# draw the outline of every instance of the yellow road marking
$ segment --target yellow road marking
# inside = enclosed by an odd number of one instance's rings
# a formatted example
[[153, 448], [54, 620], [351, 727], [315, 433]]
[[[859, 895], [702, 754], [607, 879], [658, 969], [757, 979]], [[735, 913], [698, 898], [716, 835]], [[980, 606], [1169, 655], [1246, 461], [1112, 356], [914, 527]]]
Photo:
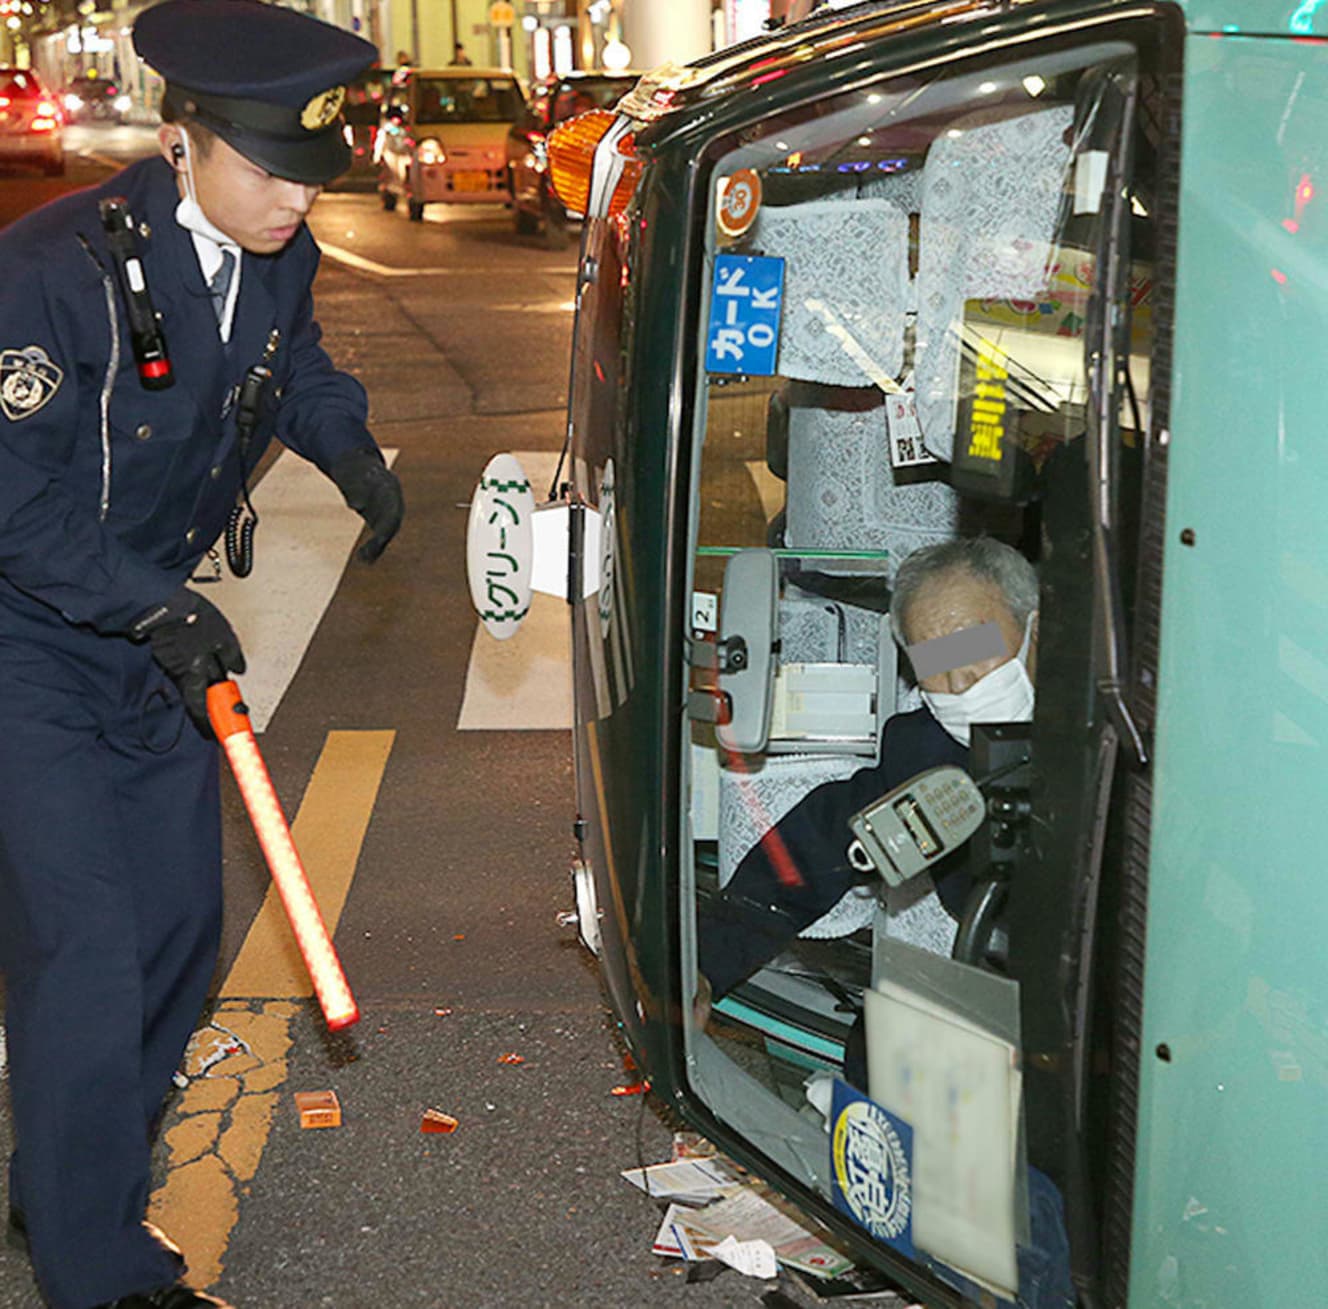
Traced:
[[[181, 1096], [164, 1139], [169, 1153], [167, 1178], [152, 1196], [149, 1216], [184, 1249], [192, 1284], [211, 1287], [220, 1278], [241, 1195], [257, 1171], [286, 1078], [292, 1021], [299, 1008], [291, 999], [312, 995], [312, 988], [275, 892], [271, 886], [220, 992], [214, 1021], [196, 1034], [185, 1060], [191, 1083]], [[392, 731], [330, 732], [291, 830], [330, 933], [334, 933], [347, 897], [395, 735]]]
[[[330, 933], [334, 933], [347, 895], [395, 733], [391, 731], [357, 732], [330, 732], [291, 831]], [[312, 986], [274, 887], [270, 886], [263, 902], [220, 993], [227, 998], [312, 996]]]

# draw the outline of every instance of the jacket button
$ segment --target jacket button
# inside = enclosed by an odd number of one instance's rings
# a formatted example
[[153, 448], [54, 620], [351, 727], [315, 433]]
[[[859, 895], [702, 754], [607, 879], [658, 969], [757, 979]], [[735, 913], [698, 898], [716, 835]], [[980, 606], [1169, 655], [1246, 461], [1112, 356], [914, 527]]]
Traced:
[[222, 472], [222, 465], [215, 465], [210, 470], [209, 474], [212, 480], [218, 480]]
[[198, 534], [198, 531], [196, 527], [192, 527], [185, 532], [185, 540], [187, 544], [191, 544], [195, 541]]
[[151, 438], [152, 432], [151, 426], [145, 422], [137, 426], [134, 432], [135, 438], [140, 441], [145, 441]]

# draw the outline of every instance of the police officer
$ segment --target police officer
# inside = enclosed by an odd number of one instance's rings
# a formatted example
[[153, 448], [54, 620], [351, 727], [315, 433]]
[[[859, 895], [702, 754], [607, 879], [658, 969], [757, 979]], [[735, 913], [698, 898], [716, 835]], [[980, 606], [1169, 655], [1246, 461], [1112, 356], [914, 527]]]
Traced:
[[[208, 989], [220, 939], [221, 893], [217, 746], [207, 735], [204, 692], [209, 680], [245, 668], [239, 642], [223, 614], [188, 583], [272, 437], [323, 469], [371, 529], [360, 557], [372, 561], [400, 526], [403, 496], [367, 430], [365, 393], [321, 349], [310, 297], [319, 252], [303, 221], [321, 186], [350, 163], [338, 114], [345, 83], [375, 58], [373, 47], [342, 30], [259, 0], [169, 0], [140, 14], [133, 33], [138, 53], [166, 79], [160, 156], [135, 164], [99, 188], [61, 198], [0, 234], [0, 694], [0, 965], [5, 971], [10, 1082], [17, 1149], [10, 1170], [10, 1235], [27, 1244], [40, 1286], [54, 1309], [175, 1309], [220, 1303], [183, 1285], [180, 1257], [146, 1223], [151, 1132]], [[125, 198], [137, 263], [108, 234], [100, 200]], [[130, 301], [148, 295], [158, 316], [145, 322]]]

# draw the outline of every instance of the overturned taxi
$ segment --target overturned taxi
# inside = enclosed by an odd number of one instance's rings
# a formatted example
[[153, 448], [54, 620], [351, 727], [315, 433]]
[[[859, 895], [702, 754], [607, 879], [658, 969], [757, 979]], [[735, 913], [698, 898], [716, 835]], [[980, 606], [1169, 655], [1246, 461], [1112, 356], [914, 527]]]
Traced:
[[698, 64], [648, 76], [616, 110], [576, 119], [550, 141], [549, 168], [564, 204], [584, 214], [566, 472], [556, 503], [537, 505], [518, 465], [491, 470], [470, 581], [484, 620], [500, 635], [519, 625], [535, 574], [572, 603], [580, 918], [631, 1046], [658, 1096], [830, 1227], [857, 1258], [927, 1305], [1282, 1307], [1328, 1283], [1327, 1202], [1317, 1176], [1328, 1133], [1328, 958], [1322, 948], [1328, 759], [1328, 532], [1322, 512], [1328, 457], [1319, 389], [1328, 313], [1328, 227], [1318, 193], [1328, 172], [1328, 6], [1296, 0], [895, 0], [826, 12]]

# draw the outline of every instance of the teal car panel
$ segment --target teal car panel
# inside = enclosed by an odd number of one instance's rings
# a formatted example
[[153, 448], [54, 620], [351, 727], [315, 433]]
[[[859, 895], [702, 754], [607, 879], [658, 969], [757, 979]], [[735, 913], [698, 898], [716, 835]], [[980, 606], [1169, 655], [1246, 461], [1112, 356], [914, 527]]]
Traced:
[[[1328, 1284], [1328, 1197], [1320, 1178], [1328, 1143], [1328, 968], [1321, 909], [1328, 816], [1322, 797], [1328, 750], [1328, 580], [1324, 535], [1328, 458], [1321, 380], [1328, 371], [1328, 220], [1321, 191], [1328, 182], [1328, 58], [1315, 43], [1191, 37], [1187, 53], [1170, 471], [1136, 1194], [1130, 1304], [1208, 1309], [1305, 1303], [1312, 1287]], [[1191, 5], [1191, 15], [1252, 10], [1255, 5]]]
[[1328, 0], [1250, 0], [1179, 0], [1186, 11], [1187, 23], [1191, 31], [1198, 33], [1220, 32], [1233, 34], [1308, 37], [1328, 37]]

